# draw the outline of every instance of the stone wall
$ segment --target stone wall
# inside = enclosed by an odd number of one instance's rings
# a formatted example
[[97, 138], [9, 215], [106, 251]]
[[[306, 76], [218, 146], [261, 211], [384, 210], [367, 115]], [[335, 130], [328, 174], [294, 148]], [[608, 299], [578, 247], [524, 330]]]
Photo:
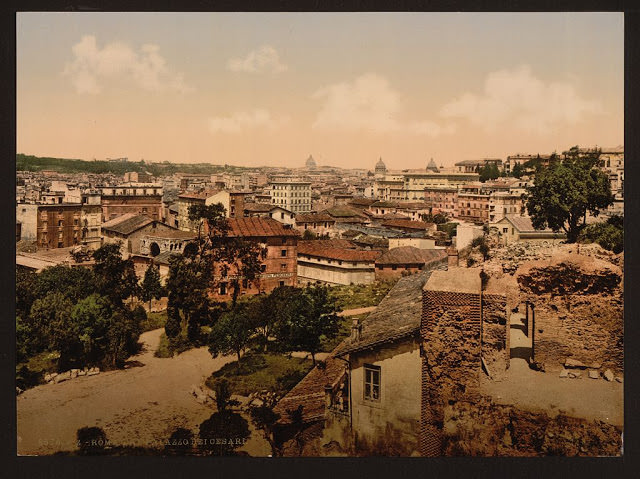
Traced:
[[569, 357], [595, 369], [609, 368], [617, 372], [623, 371], [623, 304], [622, 271], [618, 266], [592, 258], [573, 257], [558, 260], [553, 263], [524, 266], [518, 270], [517, 279], [523, 297], [534, 304], [535, 313], [532, 323], [534, 337], [533, 352], [535, 361], [549, 371], [559, 371]]
[[490, 294], [484, 293], [482, 296], [482, 356], [492, 378], [498, 378], [502, 376], [508, 367], [510, 358], [509, 343], [509, 323], [506, 296], [501, 294]]

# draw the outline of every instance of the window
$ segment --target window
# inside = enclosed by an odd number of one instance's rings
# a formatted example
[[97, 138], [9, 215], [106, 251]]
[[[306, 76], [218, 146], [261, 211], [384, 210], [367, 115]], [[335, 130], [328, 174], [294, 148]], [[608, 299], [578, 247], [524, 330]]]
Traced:
[[220, 295], [226, 295], [226, 288], [227, 284], [226, 282], [222, 282], [221, 284], [220, 282]]
[[285, 286], [285, 281], [279, 281], [279, 286]]
[[364, 399], [369, 400], [376, 401], [380, 401], [380, 367], [367, 364], [364, 364]]
[[284, 219], [284, 214], [282, 211], [281, 215], [281, 219]]
[[263, 274], [266, 270], [266, 265], [264, 264], [262, 264], [260, 268], [260, 270]]
[[286, 257], [287, 255], [287, 251], [288, 250], [284, 249], [282, 250], [281, 251], [281, 257]]
[[392, 270], [395, 270], [393, 271], [397, 270], [397, 265], [392, 265]]
[[287, 264], [285, 263], [281, 263], [281, 271], [286, 271], [287, 267]]

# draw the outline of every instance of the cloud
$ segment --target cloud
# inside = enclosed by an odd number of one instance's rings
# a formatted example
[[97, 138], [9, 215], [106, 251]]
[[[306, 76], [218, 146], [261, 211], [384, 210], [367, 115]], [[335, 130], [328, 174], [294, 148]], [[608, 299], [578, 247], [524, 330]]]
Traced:
[[483, 94], [479, 95], [468, 92], [446, 104], [440, 112], [443, 117], [465, 119], [489, 132], [510, 126], [523, 131], [545, 134], [560, 126], [573, 125], [581, 121], [585, 116], [600, 113], [602, 109], [599, 101], [582, 99], [571, 83], [559, 82], [545, 83], [533, 75], [528, 65], [523, 65], [511, 70], [506, 69], [490, 73], [485, 80]]
[[408, 122], [402, 122], [399, 118], [402, 108], [402, 99], [400, 94], [392, 88], [384, 77], [373, 73], [368, 73], [358, 77], [352, 82], [346, 82], [335, 84], [319, 89], [311, 97], [315, 99], [323, 99], [324, 103], [313, 125], [314, 129], [349, 130], [369, 130], [376, 133], [405, 132], [413, 134], [434, 137], [444, 134], [452, 133], [454, 129], [453, 125], [442, 126], [430, 121]]
[[247, 129], [260, 128], [275, 129], [280, 127], [289, 120], [285, 117], [272, 117], [269, 111], [262, 109], [256, 109], [249, 112], [237, 112], [230, 116], [226, 117], [217, 117], [209, 118], [208, 123], [210, 131], [214, 133], [239, 133]]
[[138, 53], [126, 44], [117, 42], [105, 45], [102, 49], [98, 47], [94, 36], [88, 35], [82, 37], [81, 41], [72, 47], [74, 60], [66, 64], [63, 73], [70, 78], [78, 93], [96, 94], [100, 93], [105, 82], [118, 79], [127, 81], [145, 90], [158, 92], [163, 91], [185, 92], [193, 89], [184, 83], [183, 74], [173, 72], [167, 67], [165, 59], [160, 55], [158, 46], [153, 44], [143, 44]]
[[287, 65], [281, 63], [278, 52], [271, 45], [264, 45], [252, 51], [244, 58], [240, 58], [230, 59], [227, 64], [227, 68], [234, 72], [259, 73], [268, 73], [277, 74], [285, 71], [288, 69]]

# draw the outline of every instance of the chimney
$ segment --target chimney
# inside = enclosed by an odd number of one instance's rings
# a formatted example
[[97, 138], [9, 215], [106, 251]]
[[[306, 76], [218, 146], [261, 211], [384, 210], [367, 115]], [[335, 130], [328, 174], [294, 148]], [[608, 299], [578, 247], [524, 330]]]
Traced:
[[354, 321], [353, 319], [353, 324], [351, 330], [351, 335], [350, 339], [353, 341], [359, 341], [360, 339], [361, 334], [362, 326], [359, 322], [359, 320], [355, 319]]
[[458, 265], [458, 253], [457, 249], [453, 247], [449, 247], [448, 249], [447, 247], [448, 261], [448, 267], [457, 267]]

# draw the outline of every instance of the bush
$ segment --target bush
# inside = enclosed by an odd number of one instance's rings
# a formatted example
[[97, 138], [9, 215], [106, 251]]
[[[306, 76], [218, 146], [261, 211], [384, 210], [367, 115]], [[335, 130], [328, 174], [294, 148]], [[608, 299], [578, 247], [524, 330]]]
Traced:
[[101, 454], [108, 444], [108, 440], [105, 431], [98, 427], [84, 427], [77, 430], [77, 443], [80, 450], [80, 454], [90, 455]]
[[578, 238], [579, 242], [586, 243], [594, 242], [598, 244], [602, 247], [617, 254], [623, 251], [624, 247], [624, 229], [620, 226], [621, 220], [614, 217], [607, 222], [602, 222], [589, 225], [582, 230]]

